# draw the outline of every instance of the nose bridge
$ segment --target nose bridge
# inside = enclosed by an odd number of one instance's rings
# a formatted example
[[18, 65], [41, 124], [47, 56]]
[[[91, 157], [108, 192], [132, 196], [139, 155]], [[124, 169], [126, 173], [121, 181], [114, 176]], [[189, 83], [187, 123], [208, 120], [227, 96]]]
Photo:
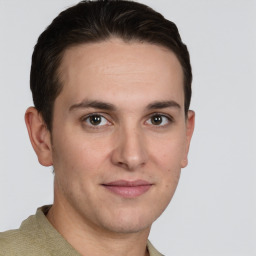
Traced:
[[132, 123], [132, 124], [123, 125], [120, 129], [119, 134], [117, 140], [117, 146], [115, 149], [114, 155], [114, 159], [115, 163], [124, 167], [127, 169], [132, 170], [145, 164], [147, 160], [147, 152], [145, 140], [145, 136], [144, 136], [142, 128], [137, 125]]

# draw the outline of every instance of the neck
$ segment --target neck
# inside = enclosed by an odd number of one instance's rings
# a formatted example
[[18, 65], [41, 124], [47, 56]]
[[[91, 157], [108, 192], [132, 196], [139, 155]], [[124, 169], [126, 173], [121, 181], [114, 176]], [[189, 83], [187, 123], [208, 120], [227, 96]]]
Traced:
[[150, 227], [142, 231], [131, 233], [117, 233], [103, 228], [91, 223], [89, 223], [80, 216], [72, 209], [63, 204], [58, 204], [56, 201], [49, 211], [47, 217], [50, 222], [61, 235], [71, 244], [73, 248], [83, 256], [88, 255], [103, 256], [107, 255], [118, 256], [126, 256], [130, 255], [137, 256], [147, 256], [149, 255], [146, 247], [148, 235], [149, 235]]

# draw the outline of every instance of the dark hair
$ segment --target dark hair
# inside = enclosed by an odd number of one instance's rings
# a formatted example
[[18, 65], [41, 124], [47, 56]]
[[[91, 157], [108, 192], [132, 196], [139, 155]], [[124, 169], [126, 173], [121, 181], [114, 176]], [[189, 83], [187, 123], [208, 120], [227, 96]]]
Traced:
[[53, 129], [52, 128], [53, 109], [55, 100], [62, 90], [62, 86], [58, 72], [64, 51], [72, 46], [85, 43], [100, 42], [108, 39], [112, 37], [117, 37], [127, 41], [133, 41], [146, 42], [166, 47], [175, 53], [183, 69], [184, 75], [185, 115], [187, 114], [190, 104], [192, 75], [189, 54], [186, 45], [182, 43], [178, 30], [175, 24], [147, 6], [136, 2], [117, 0], [99, 0], [97, 1], [83, 1], [72, 7], [60, 13], [40, 36], [33, 52], [30, 79], [30, 86], [32, 93], [35, 107], [41, 114], [49, 130]]

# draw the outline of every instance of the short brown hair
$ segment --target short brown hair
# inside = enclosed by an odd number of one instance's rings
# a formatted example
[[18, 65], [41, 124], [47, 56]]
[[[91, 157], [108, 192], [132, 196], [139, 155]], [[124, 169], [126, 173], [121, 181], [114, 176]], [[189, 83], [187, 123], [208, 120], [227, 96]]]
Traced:
[[114, 0], [99, 0], [97, 1], [83, 1], [59, 14], [39, 37], [32, 56], [32, 61], [30, 77], [30, 86], [32, 93], [35, 107], [41, 114], [49, 130], [53, 129], [52, 128], [53, 109], [55, 100], [60, 93], [63, 86], [60, 81], [58, 71], [65, 50], [72, 46], [85, 43], [100, 42], [108, 39], [112, 37], [117, 37], [127, 41], [133, 41], [146, 42], [166, 47], [175, 53], [183, 69], [184, 79], [185, 115], [187, 113], [190, 105], [192, 76], [189, 53], [186, 46], [182, 41], [177, 28], [174, 23], [166, 19], [160, 14], [144, 4], [130, 1]]

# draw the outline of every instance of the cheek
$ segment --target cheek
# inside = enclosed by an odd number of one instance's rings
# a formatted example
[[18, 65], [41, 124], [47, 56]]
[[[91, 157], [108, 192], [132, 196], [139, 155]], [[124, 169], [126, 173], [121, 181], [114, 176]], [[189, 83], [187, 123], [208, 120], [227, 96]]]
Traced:
[[53, 154], [53, 162], [55, 171], [55, 175], [56, 187], [65, 194], [67, 198], [71, 198], [73, 200], [86, 192], [90, 197], [90, 193], [84, 191], [93, 191], [95, 188], [95, 183], [97, 183], [99, 178], [100, 162], [100, 156], [104, 155], [101, 151], [103, 147], [101, 148], [89, 144], [83, 140], [75, 140], [73, 136], [71, 136], [72, 140], [55, 140], [55, 144]]
[[155, 166], [156, 170], [158, 170], [157, 176], [159, 181], [162, 185], [161, 186], [162, 193], [166, 196], [162, 199], [166, 202], [171, 199], [176, 189], [177, 185], [179, 181], [185, 149], [185, 139], [181, 136], [171, 136], [163, 140], [156, 146], [151, 148], [151, 158]]
[[53, 147], [53, 164], [55, 169], [60, 169], [61, 172], [65, 172], [70, 176], [75, 175], [79, 175], [77, 173], [90, 175], [90, 173], [93, 174], [94, 170], [98, 170], [100, 165], [107, 157], [108, 153], [106, 149], [107, 142], [103, 140], [95, 140], [78, 136], [72, 135], [74, 136], [67, 136], [66, 139], [60, 138], [56, 136]]
[[172, 169], [168, 169], [167, 172], [169, 174], [165, 175], [167, 176], [165, 180], [166, 180], [166, 188], [167, 190], [171, 190], [175, 191], [175, 190], [180, 178], [181, 169], [179, 168], [178, 168], [174, 170]]
[[186, 151], [186, 146], [185, 139], [181, 136], [170, 136], [157, 141], [159, 143], [155, 143], [155, 141], [151, 141], [151, 145], [149, 148], [151, 158], [160, 166], [162, 170], [167, 170], [164, 172], [168, 173], [172, 172], [181, 168], [181, 163], [184, 157], [184, 155]]
[[159, 178], [158, 189], [159, 189], [157, 195], [158, 195], [156, 199], [155, 204], [156, 208], [160, 210], [159, 211], [161, 214], [166, 208], [171, 201], [177, 187], [179, 181], [180, 175], [180, 168], [170, 168], [164, 170], [160, 179]]

